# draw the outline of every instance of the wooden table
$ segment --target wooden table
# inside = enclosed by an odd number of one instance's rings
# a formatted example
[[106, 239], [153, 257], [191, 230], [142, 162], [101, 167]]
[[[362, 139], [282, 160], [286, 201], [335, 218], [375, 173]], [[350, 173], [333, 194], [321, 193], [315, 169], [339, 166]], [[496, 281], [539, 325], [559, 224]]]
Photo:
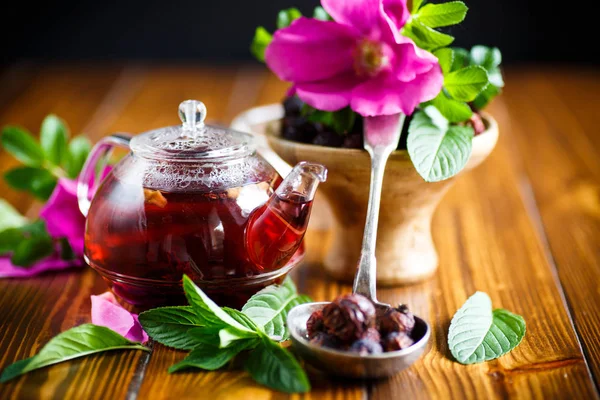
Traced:
[[[434, 330], [427, 353], [411, 368], [387, 380], [371, 382], [333, 380], [312, 374], [313, 392], [304, 396], [289, 396], [258, 386], [242, 371], [167, 373], [167, 367], [183, 358], [184, 354], [154, 343], [152, 354], [136, 351], [107, 353], [53, 366], [0, 385], [0, 398], [147, 399], [187, 398], [234, 399], [301, 398], [409, 399], [432, 398], [551, 398], [584, 399], [597, 398], [600, 375], [600, 131], [597, 124], [600, 101], [600, 75], [592, 69], [507, 68], [505, 93], [488, 110], [497, 118], [502, 135], [491, 157], [474, 171], [461, 175], [438, 209], [433, 223], [435, 241], [440, 255], [440, 268], [435, 278], [417, 285], [380, 290], [380, 299], [392, 303], [405, 302], [432, 324]], [[0, 79], [0, 124], [17, 123], [37, 132], [44, 115], [54, 112], [66, 120], [74, 133], [84, 132], [94, 140], [113, 131], [137, 132], [177, 123], [176, 108], [182, 99], [195, 98], [206, 102], [212, 122], [228, 123], [235, 114], [249, 107], [281, 100], [286, 87], [260, 66], [225, 67], [179, 66], [58, 65], [48, 66], [23, 64], [3, 70]], [[90, 319], [90, 295], [105, 292], [106, 286], [95, 272], [88, 268], [23, 280], [0, 279], [0, 368], [34, 354], [53, 336]], [[476, 289], [489, 293], [495, 305], [523, 315], [527, 323], [526, 337], [516, 350], [498, 360], [466, 367], [451, 360], [447, 344], [447, 330], [453, 314]], [[325, 277], [318, 262], [325, 250], [326, 232], [313, 232], [307, 237], [310, 260], [293, 274], [301, 290], [317, 300], [327, 300], [352, 289]], [[1, 183], [0, 195], [33, 217], [39, 208], [29, 196], [11, 190]], [[0, 153], [0, 167], [3, 172], [17, 164], [7, 153]]]

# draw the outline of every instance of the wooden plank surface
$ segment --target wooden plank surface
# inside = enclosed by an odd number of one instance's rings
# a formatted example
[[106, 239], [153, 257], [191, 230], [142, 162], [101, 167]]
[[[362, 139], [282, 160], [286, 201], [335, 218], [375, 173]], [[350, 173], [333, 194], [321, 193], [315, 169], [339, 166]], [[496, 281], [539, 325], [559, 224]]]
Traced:
[[[242, 371], [166, 374], [167, 367], [183, 358], [183, 354], [154, 343], [152, 354], [125, 352], [94, 356], [34, 372], [0, 387], [0, 398], [271, 398], [338, 398], [342, 399], [437, 398], [597, 398], [599, 347], [599, 274], [600, 200], [598, 160], [600, 141], [592, 116], [600, 85], [595, 74], [588, 73], [575, 80], [573, 71], [546, 71], [517, 69], [508, 71], [506, 93], [490, 107], [500, 126], [500, 140], [496, 150], [479, 168], [460, 177], [441, 204], [434, 218], [434, 236], [441, 262], [437, 276], [419, 285], [380, 290], [380, 299], [393, 303], [404, 302], [431, 322], [434, 330], [428, 353], [411, 368], [386, 381], [360, 382], [333, 380], [311, 372], [314, 390], [305, 396], [289, 396], [257, 386]], [[37, 132], [42, 118], [51, 111], [66, 119], [74, 132], [85, 130], [93, 140], [112, 131], [140, 132], [152, 128], [177, 123], [176, 108], [181, 99], [198, 98], [207, 103], [209, 120], [224, 124], [246, 107], [279, 101], [287, 87], [260, 68], [152, 67], [101, 68], [58, 66], [39, 70], [31, 68], [13, 91], [0, 97], [0, 124], [17, 123]], [[103, 292], [107, 288], [92, 270], [87, 269], [22, 280], [0, 280], [0, 368], [33, 354], [57, 333], [89, 320], [89, 295]], [[475, 289], [489, 292], [495, 307], [503, 307], [525, 316], [528, 332], [520, 348], [496, 361], [465, 367], [451, 360], [446, 342], [447, 328], [454, 312]], [[327, 300], [352, 289], [325, 277], [319, 262], [326, 250], [327, 232], [314, 232], [306, 238], [310, 261], [292, 273], [300, 289], [318, 300]], [[31, 198], [9, 190], [0, 182], [0, 193], [24, 211], [31, 207]], [[0, 153], [0, 173], [16, 164], [4, 153]]]

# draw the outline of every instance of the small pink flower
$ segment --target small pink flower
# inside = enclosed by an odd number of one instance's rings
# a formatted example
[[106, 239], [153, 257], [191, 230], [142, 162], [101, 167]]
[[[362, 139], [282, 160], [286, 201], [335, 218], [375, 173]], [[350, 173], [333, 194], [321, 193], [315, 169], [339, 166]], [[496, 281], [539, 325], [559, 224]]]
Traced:
[[85, 222], [85, 218], [80, 212], [77, 199], [77, 181], [61, 178], [58, 183], [49, 199], [40, 212], [40, 218], [44, 220], [49, 234], [54, 238], [66, 238], [75, 254], [79, 257], [83, 255]]
[[143, 343], [148, 341], [149, 337], [143, 329], [138, 319], [138, 315], [129, 312], [122, 307], [111, 292], [106, 292], [97, 296], [91, 295], [91, 318], [93, 324], [106, 327], [116, 332], [130, 340]]
[[265, 59], [268, 66], [280, 79], [292, 82], [297, 95], [306, 103], [320, 110], [335, 111], [348, 106], [363, 116], [390, 115], [400, 113], [411, 114], [419, 103], [433, 99], [440, 92], [443, 82], [443, 77], [436, 57], [417, 47], [412, 40], [401, 35], [400, 31], [410, 16], [406, 6], [406, 0], [322, 0], [322, 5], [335, 21], [324, 21], [302, 17], [288, 27], [275, 32], [273, 40], [266, 50]]

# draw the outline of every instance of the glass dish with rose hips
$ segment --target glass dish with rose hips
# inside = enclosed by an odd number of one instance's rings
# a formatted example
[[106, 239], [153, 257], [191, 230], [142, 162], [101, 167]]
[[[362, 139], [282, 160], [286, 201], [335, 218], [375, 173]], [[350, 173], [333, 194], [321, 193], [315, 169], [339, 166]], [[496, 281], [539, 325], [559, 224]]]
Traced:
[[396, 308], [392, 307], [385, 311], [378, 310], [370, 300], [360, 294], [351, 294], [338, 297], [323, 308], [312, 313], [307, 322], [307, 337], [311, 344], [317, 345], [337, 350], [346, 351], [360, 355], [371, 355], [404, 349], [414, 344], [413, 329], [415, 325], [415, 318], [406, 305], [402, 304]]

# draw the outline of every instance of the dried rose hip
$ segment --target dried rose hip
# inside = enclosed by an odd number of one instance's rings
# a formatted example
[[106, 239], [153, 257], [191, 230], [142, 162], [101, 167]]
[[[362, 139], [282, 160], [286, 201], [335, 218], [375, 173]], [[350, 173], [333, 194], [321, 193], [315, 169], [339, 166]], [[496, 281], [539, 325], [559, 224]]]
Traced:
[[383, 349], [381, 345], [378, 341], [374, 341], [369, 339], [361, 339], [354, 342], [349, 349], [350, 352], [358, 353], [359, 355], [376, 354], [382, 353]]
[[405, 332], [392, 332], [385, 337], [382, 342], [385, 351], [395, 351], [403, 349], [408, 347], [412, 345], [415, 341]]
[[314, 338], [317, 334], [325, 331], [325, 326], [323, 322], [323, 314], [322, 310], [318, 310], [313, 312], [309, 318], [307, 322], [307, 334], [310, 339]]
[[334, 336], [327, 333], [322, 332], [318, 332], [314, 337], [310, 339], [310, 343], [313, 344], [324, 347], [336, 348], [340, 348], [341, 345], [338, 339]]
[[369, 328], [364, 334], [361, 338], [362, 339], [367, 339], [373, 341], [378, 342], [381, 340], [381, 336], [379, 332], [376, 328]]
[[386, 335], [393, 332], [404, 332], [408, 334], [411, 333], [415, 323], [413, 314], [409, 311], [407, 306], [401, 305], [396, 309], [391, 308], [378, 318], [378, 327], [381, 334]]
[[353, 342], [361, 338], [369, 328], [375, 327], [375, 308], [372, 302], [362, 295], [353, 294], [351, 295], [341, 296], [323, 308], [323, 319], [327, 332], [335, 336], [341, 341], [345, 343]]

